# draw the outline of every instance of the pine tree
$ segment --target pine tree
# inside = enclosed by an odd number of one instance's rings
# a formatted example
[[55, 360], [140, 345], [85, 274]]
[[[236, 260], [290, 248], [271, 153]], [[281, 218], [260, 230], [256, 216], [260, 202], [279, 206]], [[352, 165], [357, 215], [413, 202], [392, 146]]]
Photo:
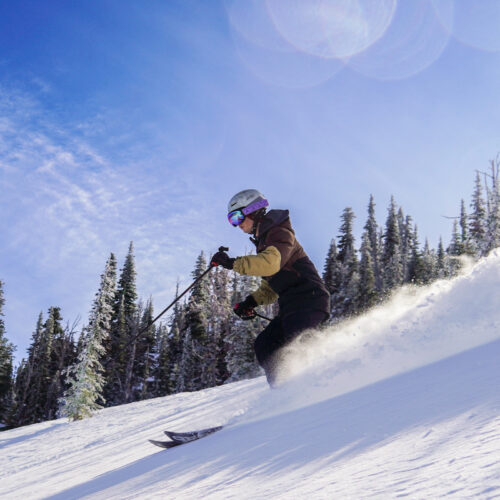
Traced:
[[486, 232], [485, 253], [500, 246], [500, 192], [499, 169], [498, 157], [496, 162], [491, 160], [491, 173], [490, 177], [491, 181], [491, 188], [489, 188], [487, 193], [488, 195]]
[[[242, 320], [233, 314], [231, 317], [231, 325], [230, 330], [227, 334], [225, 339], [227, 346], [226, 362], [229, 375], [227, 382], [233, 382], [254, 377], [260, 374], [261, 370], [256, 360], [253, 347], [256, 336], [265, 328], [261, 320], [252, 320], [254, 321]], [[231, 303], [235, 304], [245, 299], [249, 293], [258, 288], [258, 281], [255, 277], [245, 276], [234, 276], [232, 284], [232, 296]]]
[[105, 403], [102, 392], [104, 384], [103, 368], [100, 361], [105, 353], [105, 341], [109, 338], [116, 291], [116, 260], [112, 253], [101, 276], [99, 291], [96, 295], [90, 316], [88, 327], [84, 329], [82, 336], [84, 340], [82, 348], [79, 353], [77, 361], [69, 370], [69, 386], [61, 402], [62, 407], [61, 413], [73, 420], [78, 420], [92, 415], [93, 412], [102, 407], [100, 402]]
[[359, 277], [359, 283], [357, 303], [360, 310], [366, 310], [375, 304], [378, 299], [378, 293], [376, 287], [374, 268], [372, 257], [372, 250], [370, 241], [369, 232], [365, 230], [362, 237]]
[[14, 406], [9, 415], [9, 424], [13, 426], [19, 426], [24, 425], [38, 421], [35, 413], [35, 409], [38, 403], [39, 391], [42, 379], [34, 377], [35, 371], [39, 369], [42, 360], [41, 347], [43, 332], [43, 316], [40, 312], [35, 331], [32, 336], [30, 347], [28, 349], [28, 360], [23, 359], [17, 371], [15, 380], [14, 391]]
[[46, 335], [51, 338], [51, 346], [49, 356], [48, 374], [49, 378], [49, 384], [45, 403], [44, 420], [50, 420], [56, 418], [58, 414], [59, 404], [59, 400], [63, 395], [66, 385], [66, 374], [67, 368], [75, 362], [75, 345], [73, 339], [73, 331], [69, 327], [63, 328], [62, 323], [62, 318], [59, 307], [54, 307], [49, 309], [49, 316], [45, 326], [47, 331]]
[[0, 423], [5, 421], [9, 412], [12, 408], [12, 393], [13, 381], [12, 377], [13, 373], [13, 356], [14, 348], [12, 344], [8, 342], [5, 336], [5, 326], [3, 318], [4, 314], [3, 309], [5, 302], [3, 294], [3, 284], [0, 280]]
[[421, 285], [424, 281], [424, 277], [425, 273], [423, 256], [421, 251], [418, 236], [418, 230], [416, 224], [413, 231], [412, 241], [411, 256], [408, 271], [408, 282], [411, 283]]
[[451, 239], [450, 244], [447, 250], [448, 254], [452, 256], [459, 256], [464, 254], [464, 247], [460, 233], [458, 227], [458, 221], [455, 219], [453, 222], [452, 236]]
[[486, 243], [486, 215], [485, 204], [483, 196], [480, 176], [478, 172], [476, 175], [474, 191], [472, 197], [471, 209], [472, 209], [469, 219], [469, 232], [472, 249], [476, 255], [482, 255], [485, 253]]
[[153, 378], [154, 380], [153, 397], [165, 396], [171, 393], [169, 371], [169, 367], [171, 354], [169, 348], [168, 328], [165, 324], [161, 323], [156, 327], [157, 335], [157, 348], [158, 354], [157, 361], [153, 368]]
[[168, 379], [167, 381], [169, 389], [169, 393], [174, 393], [179, 391], [179, 389], [183, 383], [181, 370], [182, 360], [182, 351], [187, 327], [186, 322], [186, 316], [187, 304], [185, 303], [181, 304], [177, 303], [172, 318], [168, 338], [168, 365], [167, 369]]
[[202, 379], [202, 387], [210, 387], [222, 384], [228, 377], [228, 370], [226, 361], [227, 345], [226, 341], [231, 329], [231, 315], [229, 278], [228, 271], [222, 268], [215, 268], [209, 276], [210, 288], [210, 294], [207, 306], [207, 318], [208, 322], [206, 352], [203, 362]]
[[138, 332], [140, 320], [137, 316], [137, 305], [136, 276], [133, 248], [133, 242], [131, 242], [119, 279], [115, 299], [110, 339], [106, 347], [106, 366], [104, 396], [109, 406], [120, 404], [131, 401], [132, 395], [132, 372], [135, 360], [136, 342], [131, 341]]
[[343, 212], [341, 218], [342, 222], [338, 239], [339, 242], [337, 260], [337, 272], [333, 279], [334, 291], [332, 297], [332, 314], [333, 318], [339, 318], [354, 314], [357, 310], [358, 284], [359, 277], [357, 256], [354, 244], [353, 227], [353, 220], [355, 216], [351, 208], [347, 207]]
[[[209, 282], [206, 276], [197, 282], [193, 287], [190, 294], [186, 310], [186, 329], [184, 335], [182, 347], [182, 355], [180, 360], [178, 381], [176, 392], [200, 390], [203, 386], [202, 381], [203, 366], [202, 361], [206, 354], [207, 344], [207, 308], [209, 293]], [[195, 267], [192, 276], [195, 281], [198, 280], [205, 271], [207, 267], [207, 263], [203, 252], [201, 252], [197, 259]]]
[[443, 245], [442, 238], [440, 238], [438, 247], [436, 265], [436, 277], [439, 279], [445, 278], [448, 276], [447, 269], [446, 260], [446, 256]]
[[335, 291], [335, 284], [334, 280], [337, 273], [337, 249], [335, 239], [332, 239], [329, 248], [325, 262], [323, 274], [323, 280], [329, 292], [332, 293]]
[[461, 203], [460, 216], [459, 221], [461, 237], [461, 241], [463, 252], [468, 255], [473, 255], [474, 253], [471, 242], [469, 233], [468, 220], [468, 216], [467, 214], [464, 200], [462, 198]]
[[437, 278], [437, 273], [436, 269], [437, 265], [437, 258], [434, 252], [431, 250], [427, 239], [426, 239], [422, 256], [423, 266], [423, 271], [422, 276], [420, 280], [422, 284], [429, 284]]
[[383, 286], [381, 269], [380, 268], [380, 248], [378, 230], [378, 226], [375, 215], [375, 205], [373, 195], [370, 195], [370, 198], [368, 208], [368, 217], [363, 230], [366, 232], [370, 244], [371, 252], [371, 260], [372, 262], [376, 288], [379, 293], [382, 291]]
[[126, 318], [132, 318], [137, 310], [137, 304], [136, 277], [133, 242], [130, 242], [129, 248], [124, 265], [121, 271], [116, 298], [115, 307], [119, 305], [123, 297], [124, 314]]
[[[152, 299], [150, 298], [144, 309], [144, 312], [140, 316], [139, 331], [144, 332], [135, 340], [135, 361], [132, 370], [132, 377], [131, 384], [133, 392], [132, 396], [134, 400], [139, 400], [148, 399], [154, 396], [154, 391], [155, 383], [154, 376], [156, 364], [158, 360], [158, 352], [157, 333], [156, 326], [151, 324], [154, 318]], [[142, 312], [142, 306], [138, 309]]]
[[411, 216], [407, 215], [402, 226], [401, 233], [401, 243], [402, 265], [402, 275], [404, 283], [409, 281], [409, 268], [412, 257], [413, 248], [414, 244], [413, 239], [414, 235], [413, 224], [413, 220]]
[[43, 322], [42, 314], [40, 314], [28, 353], [28, 360], [23, 362], [18, 372], [19, 381], [16, 380], [15, 391], [15, 408], [9, 417], [10, 421], [16, 425], [24, 425], [56, 418], [58, 407], [58, 400], [62, 395], [65, 385], [65, 370], [74, 360], [74, 344], [72, 338], [72, 331], [61, 326], [62, 319], [59, 307], [50, 307], [47, 320]]
[[388, 216], [386, 222], [384, 236], [384, 245], [382, 255], [383, 276], [384, 284], [384, 290], [386, 293], [399, 286], [403, 283], [402, 253], [400, 232], [399, 228], [398, 219], [396, 212], [396, 205], [392, 196], [388, 212]]
[[410, 256], [411, 252], [410, 249], [411, 245], [412, 223], [411, 216], [407, 216], [405, 219], [404, 213], [402, 208], [400, 207], [397, 212], [397, 221], [399, 230], [400, 240], [401, 271], [402, 279], [401, 284], [404, 283], [408, 274], [408, 263], [411, 257]]
[[134, 315], [134, 316], [127, 319], [127, 334], [124, 340], [126, 342], [121, 351], [126, 355], [124, 366], [123, 364], [122, 390], [121, 397], [123, 403], [133, 402], [135, 399], [137, 388], [134, 384], [134, 367], [137, 361], [138, 338], [141, 326], [141, 323], [140, 319], [143, 313], [143, 307], [142, 303], [139, 303]]
[[52, 372], [52, 353], [54, 330], [58, 330], [61, 327], [60, 322], [61, 318], [59, 312], [55, 307], [49, 308], [49, 315], [42, 328], [40, 337], [38, 340], [38, 344], [35, 348], [37, 352], [37, 356], [33, 364], [32, 379], [34, 383], [35, 391], [30, 391], [33, 399], [32, 412], [33, 418], [30, 423], [47, 420], [48, 412], [50, 405], [46, 405], [49, 399], [49, 390], [51, 385], [53, 373]]
[[141, 322], [142, 308], [138, 310], [136, 286], [136, 277], [133, 242], [130, 242], [129, 249], [120, 276], [117, 295], [120, 299], [118, 306], [118, 327], [119, 371], [121, 390], [118, 396], [119, 403], [133, 402], [137, 387], [135, 386], [134, 367], [139, 357], [140, 348], [138, 345], [140, 341], [137, 337], [141, 327]]
[[26, 400], [24, 392], [28, 386], [26, 382], [27, 368], [27, 361], [23, 358], [17, 368], [13, 383], [12, 398], [5, 418], [5, 422], [8, 427], [16, 427], [23, 424], [20, 423], [22, 416], [26, 412], [25, 407]]
[[[185, 307], [178, 299], [174, 305], [172, 314], [169, 320], [168, 326], [162, 325], [158, 332], [158, 345], [159, 357], [155, 376], [157, 396], [162, 396], [176, 392], [179, 380], [179, 368], [182, 351], [182, 346], [181, 335], [185, 327], [184, 311]], [[176, 292], [176, 300], [179, 296], [179, 284], [177, 281]]]

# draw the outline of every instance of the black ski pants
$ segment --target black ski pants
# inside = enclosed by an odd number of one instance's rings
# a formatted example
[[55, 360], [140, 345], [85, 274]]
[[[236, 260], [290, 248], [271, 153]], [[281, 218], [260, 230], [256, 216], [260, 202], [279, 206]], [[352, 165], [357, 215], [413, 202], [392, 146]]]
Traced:
[[278, 366], [278, 351], [293, 340], [302, 332], [307, 329], [319, 326], [328, 316], [325, 312], [312, 310], [313, 311], [298, 311], [292, 312], [284, 316], [279, 315], [273, 319], [261, 333], [257, 337], [254, 343], [255, 354], [260, 365], [265, 371], [268, 382], [272, 388], [275, 384]]

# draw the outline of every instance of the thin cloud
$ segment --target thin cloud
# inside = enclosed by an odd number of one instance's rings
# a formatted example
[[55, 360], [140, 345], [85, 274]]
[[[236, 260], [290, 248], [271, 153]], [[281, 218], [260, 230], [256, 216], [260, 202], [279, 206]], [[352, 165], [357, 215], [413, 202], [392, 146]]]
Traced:
[[[126, 163], [114, 163], [112, 151], [102, 152], [84, 137], [78, 127], [65, 131], [55, 119], [52, 127], [50, 113], [45, 112], [35, 99], [17, 94], [10, 97], [0, 89], [0, 166], [1, 212], [6, 215], [0, 222], [2, 261], [14, 263], [8, 271], [2, 271], [2, 279], [9, 281], [7, 304], [19, 304], [26, 289], [16, 289], [15, 280], [23, 273], [23, 283], [30, 283], [30, 301], [37, 304], [34, 309], [10, 314], [17, 319], [10, 325], [9, 336], [19, 345], [18, 356], [23, 356], [39, 311], [51, 305], [60, 305], [67, 319], [87, 315], [99, 276], [110, 252], [115, 252], [120, 260], [124, 258], [130, 240], [135, 246], [139, 293], [146, 297], [152, 295], [160, 305], [174, 294], [177, 279], [187, 279], [196, 255], [211, 238], [212, 227], [203, 227], [201, 214], [210, 212], [204, 186], [196, 181], [195, 172], [176, 173], [170, 168], [143, 168], [133, 154]], [[155, 157], [144, 157], [144, 164], [157, 162]]]

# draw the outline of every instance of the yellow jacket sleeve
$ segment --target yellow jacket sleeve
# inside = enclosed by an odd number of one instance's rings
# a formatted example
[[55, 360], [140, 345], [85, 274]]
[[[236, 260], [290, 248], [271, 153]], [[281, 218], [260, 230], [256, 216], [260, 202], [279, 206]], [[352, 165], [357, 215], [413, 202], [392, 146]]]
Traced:
[[258, 305], [266, 305], [271, 304], [277, 300], [278, 296], [274, 291], [269, 285], [266, 280], [262, 280], [259, 288], [255, 291], [251, 293]]
[[233, 270], [241, 274], [256, 276], [271, 276], [275, 274], [280, 270], [281, 264], [281, 254], [277, 248], [273, 246], [269, 246], [256, 255], [252, 255], [236, 258], [233, 266]]

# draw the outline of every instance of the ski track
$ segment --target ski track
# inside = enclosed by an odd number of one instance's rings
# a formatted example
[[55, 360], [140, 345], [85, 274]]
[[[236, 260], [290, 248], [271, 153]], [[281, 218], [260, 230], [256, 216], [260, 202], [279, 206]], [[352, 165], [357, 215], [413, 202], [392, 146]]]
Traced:
[[[0, 499], [118, 499], [269, 498], [278, 499], [385, 498], [500, 498], [500, 254], [496, 252], [464, 272], [460, 277], [419, 289], [406, 289], [395, 295], [392, 300], [362, 317], [312, 335], [289, 348], [283, 366], [284, 384], [270, 392], [263, 377], [191, 393], [185, 393], [102, 410], [91, 419], [70, 423], [62, 419], [0, 432]], [[167, 451], [148, 444], [147, 439], [164, 439], [163, 430], [190, 430], [223, 424], [228, 427], [213, 435]]]

